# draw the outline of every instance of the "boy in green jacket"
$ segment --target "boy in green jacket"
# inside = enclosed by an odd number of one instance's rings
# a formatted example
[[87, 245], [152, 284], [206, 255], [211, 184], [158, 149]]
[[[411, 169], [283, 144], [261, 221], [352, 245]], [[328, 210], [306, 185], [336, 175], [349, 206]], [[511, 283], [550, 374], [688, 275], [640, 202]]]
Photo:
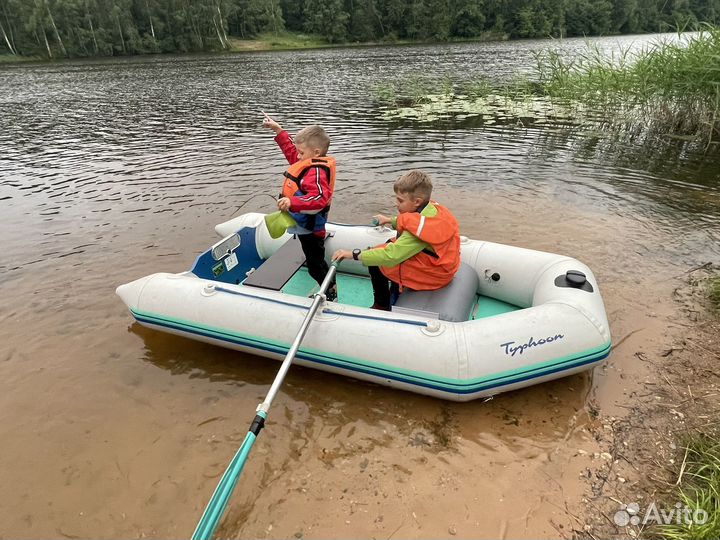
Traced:
[[396, 205], [400, 215], [392, 218], [382, 215], [375, 216], [379, 225], [390, 225], [398, 231], [396, 239], [378, 247], [368, 249], [338, 250], [333, 255], [333, 262], [352, 258], [369, 267], [374, 295], [373, 309], [390, 310], [392, 296], [396, 298], [403, 288], [414, 290], [432, 290], [442, 288], [451, 282], [460, 265], [460, 237], [458, 222], [448, 209], [430, 199], [433, 187], [430, 177], [422, 171], [413, 170], [400, 177], [395, 183]]

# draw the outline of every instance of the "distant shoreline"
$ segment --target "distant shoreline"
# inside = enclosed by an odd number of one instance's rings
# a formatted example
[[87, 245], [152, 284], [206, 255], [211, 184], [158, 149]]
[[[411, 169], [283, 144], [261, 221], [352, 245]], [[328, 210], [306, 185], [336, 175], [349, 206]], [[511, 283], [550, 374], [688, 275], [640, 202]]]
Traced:
[[[269, 33], [262, 34], [253, 39], [245, 39], [229, 38], [229, 49], [225, 50], [194, 51], [185, 53], [179, 52], [108, 56], [89, 56], [65, 57], [50, 59], [34, 56], [16, 56], [8, 54], [0, 55], [0, 65], [34, 62], [55, 62], [59, 61], [114, 58], [125, 58], [164, 55], [169, 56], [191, 54], [230, 54], [256, 52], [325, 49], [338, 49], [360, 47], [384, 47], [422, 45], [438, 45], [458, 43], [476, 43], [510, 41], [527, 41], [527, 39], [509, 39], [508, 34], [498, 33], [489, 33], [473, 38], [456, 38], [442, 41], [432, 40], [410, 40], [404, 39], [381, 41], [331, 43], [316, 36], [298, 33], [285, 32], [277, 35]], [[611, 37], [613, 36], [569, 36], [573, 38]], [[653, 35], [651, 34], [616, 34], [616, 36], [627, 35]], [[546, 39], [550, 42], [556, 38], [549, 35]], [[569, 38], [566, 36], [560, 39]]]
[[279, 35], [269, 34], [263, 34], [253, 39], [247, 39], [229, 38], [229, 50], [213, 50], [181, 52], [107, 56], [89, 56], [63, 57], [52, 59], [29, 56], [0, 55], [0, 64], [5, 64], [35, 62], [52, 62], [72, 60], [111, 58], [124, 58], [162, 55], [166, 56], [193, 54], [229, 54], [254, 52], [352, 48], [357, 47], [367, 47], [425, 45], [473, 42], [484, 42], [507, 41], [508, 37], [504, 34], [490, 33], [475, 38], [451, 39], [443, 41], [423, 40], [404, 40], [332, 43], [312, 35], [285, 32]]

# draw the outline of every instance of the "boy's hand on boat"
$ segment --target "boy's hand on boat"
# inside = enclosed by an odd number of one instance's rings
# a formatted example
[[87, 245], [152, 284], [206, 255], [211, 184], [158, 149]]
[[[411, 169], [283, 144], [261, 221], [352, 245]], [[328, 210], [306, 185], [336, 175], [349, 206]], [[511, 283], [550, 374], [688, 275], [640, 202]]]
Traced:
[[291, 203], [290, 199], [286, 197], [283, 197], [277, 201], [277, 206], [279, 210], [283, 211], [287, 211], [290, 209]]
[[349, 259], [352, 258], [352, 251], [348, 250], [344, 250], [340, 249], [335, 252], [332, 257], [332, 261], [335, 262], [339, 262], [345, 259]]
[[380, 214], [376, 214], [378, 215], [373, 216], [373, 224], [375, 224], [378, 226], [390, 225], [392, 223], [392, 219], [390, 217]]

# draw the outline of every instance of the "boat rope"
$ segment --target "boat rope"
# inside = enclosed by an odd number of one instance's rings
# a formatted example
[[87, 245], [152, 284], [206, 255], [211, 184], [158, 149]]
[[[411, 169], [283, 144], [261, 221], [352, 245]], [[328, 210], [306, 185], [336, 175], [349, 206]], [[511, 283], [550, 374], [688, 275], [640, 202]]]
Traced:
[[259, 193], [253, 195], [247, 199], [241, 202], [241, 204], [235, 209], [231, 215], [231, 217], [235, 215], [237, 212], [239, 210], [246, 204], [253, 199], [257, 197], [264, 196], [272, 198], [275, 203], [277, 203], [277, 198], [273, 196], [268, 193]]

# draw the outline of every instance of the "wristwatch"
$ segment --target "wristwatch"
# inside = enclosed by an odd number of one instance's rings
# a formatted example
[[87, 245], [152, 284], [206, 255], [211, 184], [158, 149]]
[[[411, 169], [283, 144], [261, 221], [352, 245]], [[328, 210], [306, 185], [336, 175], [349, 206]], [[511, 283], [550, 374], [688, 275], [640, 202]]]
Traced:
[[361, 250], [356, 248], [357, 249], [352, 250], [352, 256], [354, 260], [358, 261], [359, 259], [359, 255], [361, 254]]

